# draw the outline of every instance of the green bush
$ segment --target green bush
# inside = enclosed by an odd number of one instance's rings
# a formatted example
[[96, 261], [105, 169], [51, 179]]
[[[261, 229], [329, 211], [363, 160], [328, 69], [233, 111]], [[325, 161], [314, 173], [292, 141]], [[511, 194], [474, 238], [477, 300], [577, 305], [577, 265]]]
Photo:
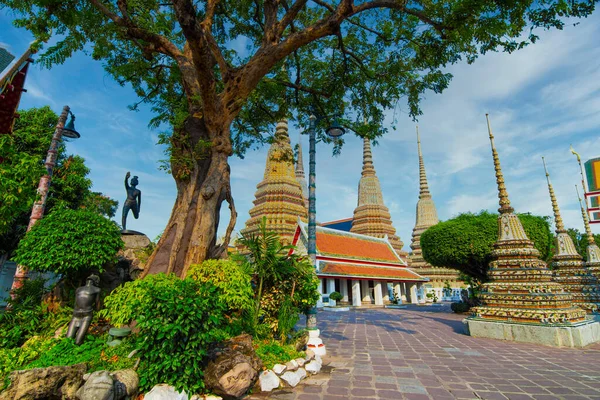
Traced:
[[296, 351], [293, 345], [282, 345], [275, 341], [255, 341], [255, 350], [257, 354], [262, 361], [265, 368], [270, 369], [276, 364], [280, 363], [284, 363], [297, 358], [304, 357], [304, 353]]
[[92, 270], [102, 272], [105, 264], [115, 259], [117, 253], [123, 246], [119, 227], [113, 222], [92, 211], [62, 209], [58, 209], [38, 222], [25, 236], [20, 242], [13, 258], [16, 262], [37, 271], [52, 271], [59, 274], [63, 274], [77, 282], [81, 280]]
[[469, 311], [470, 307], [470, 305], [466, 303], [462, 302], [455, 302], [451, 304], [451, 308], [453, 312], [458, 313], [464, 313]]
[[191, 265], [187, 273], [187, 277], [202, 283], [211, 283], [219, 289], [219, 302], [226, 303], [229, 310], [228, 315], [232, 320], [232, 334], [240, 334], [243, 328], [248, 328], [247, 323], [252, 316], [254, 308], [254, 294], [251, 283], [251, 273], [246, 264], [236, 262], [229, 260], [207, 260], [199, 264]]
[[329, 294], [329, 299], [336, 301], [339, 301], [343, 299], [343, 297], [340, 292], [334, 291]]
[[115, 325], [127, 324], [133, 320], [137, 321], [141, 362], [139, 372], [141, 390], [148, 390], [158, 383], [167, 383], [174, 386], [179, 390], [183, 389], [190, 393], [200, 392], [204, 387], [202, 368], [207, 351], [213, 344], [229, 337], [226, 315], [228, 305], [219, 300], [221, 295], [219, 289], [209, 282], [199, 282], [192, 278], [180, 279], [174, 275], [156, 274], [128, 283], [116, 289], [105, 300], [105, 308], [101, 313]]

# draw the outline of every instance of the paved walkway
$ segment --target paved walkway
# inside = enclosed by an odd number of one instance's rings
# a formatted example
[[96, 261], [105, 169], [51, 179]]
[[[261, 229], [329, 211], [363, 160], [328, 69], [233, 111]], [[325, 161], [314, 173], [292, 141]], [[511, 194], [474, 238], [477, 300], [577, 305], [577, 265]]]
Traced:
[[363, 399], [367, 398], [424, 400], [467, 399], [508, 399], [512, 400], [531, 399], [541, 400], [562, 399], [600, 399], [600, 345], [596, 344], [583, 349], [559, 349], [538, 345], [522, 344], [470, 337], [462, 333], [462, 316], [452, 313], [447, 305], [442, 307], [428, 306], [410, 306], [403, 310], [374, 309], [339, 312], [323, 311], [318, 313], [319, 323], [328, 353], [325, 370], [294, 389], [281, 390], [267, 395], [271, 399], [308, 400]]

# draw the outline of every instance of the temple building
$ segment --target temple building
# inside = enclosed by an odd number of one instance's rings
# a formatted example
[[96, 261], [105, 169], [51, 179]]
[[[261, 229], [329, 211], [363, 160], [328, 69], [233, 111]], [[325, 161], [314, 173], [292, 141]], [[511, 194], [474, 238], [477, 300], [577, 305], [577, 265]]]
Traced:
[[599, 279], [600, 279], [600, 249], [595, 242], [593, 234], [591, 230], [588, 214], [582, 203], [582, 199], [578, 195], [582, 215], [586, 232], [586, 235], [588, 243], [586, 250], [587, 254], [587, 260], [585, 265], [589, 272], [591, 273]]
[[307, 221], [308, 212], [305, 203], [301, 186], [296, 176], [293, 161], [293, 154], [288, 133], [288, 120], [282, 120], [277, 124], [275, 136], [268, 152], [263, 180], [258, 184], [253, 207], [249, 211], [250, 217], [241, 233], [250, 234], [258, 232], [262, 219], [266, 217], [266, 225], [268, 230], [278, 233], [285, 243], [290, 244], [296, 231], [298, 217], [303, 221]]
[[460, 300], [460, 289], [465, 286], [459, 279], [458, 271], [448, 268], [434, 267], [425, 261], [423, 257], [420, 242], [421, 234], [430, 227], [435, 225], [439, 222], [436, 208], [431, 195], [428, 185], [418, 129], [417, 126], [417, 136], [419, 167], [419, 177], [420, 185], [419, 198], [416, 207], [416, 222], [412, 234], [412, 239], [410, 247], [412, 250], [409, 263], [410, 267], [423, 276], [429, 278], [429, 282], [425, 286], [426, 293], [433, 293], [438, 299], [445, 300]]
[[[343, 297], [341, 305], [364, 306], [369, 305], [382, 306], [390, 302], [392, 296], [399, 296], [403, 302], [424, 303], [423, 283], [428, 280], [407, 267], [406, 262], [401, 259], [387, 238], [380, 238], [318, 226], [316, 226], [316, 273], [320, 280], [321, 304], [329, 302], [328, 295], [334, 291], [339, 292]], [[299, 221], [293, 244], [298, 254], [307, 254], [308, 238], [307, 225]]]
[[387, 237], [393, 248], [403, 260], [406, 260], [408, 254], [402, 250], [404, 244], [396, 234], [396, 230], [393, 226], [389, 210], [384, 204], [381, 186], [374, 167], [372, 156], [370, 140], [364, 137], [363, 150], [363, 166], [361, 176], [358, 187], [358, 203], [356, 208], [355, 208], [350, 232], [381, 238]]
[[555, 254], [552, 259], [551, 265], [554, 271], [554, 280], [562, 285], [572, 295], [574, 304], [589, 313], [597, 312], [600, 305], [600, 282], [586, 267], [582, 257], [577, 251], [572, 240], [564, 226], [554, 191], [553, 187], [550, 181], [550, 176], [546, 167], [544, 158], [542, 156], [551, 201], [555, 220], [556, 233]]
[[581, 347], [598, 340], [599, 323], [586, 320], [586, 312], [580, 308], [573, 305], [573, 297], [561, 284], [553, 280], [553, 275], [544, 261], [539, 258], [540, 254], [526, 234], [521, 223], [510, 204], [491, 129], [488, 118], [488, 129], [494, 163], [500, 208], [498, 220], [498, 239], [493, 247], [492, 256], [493, 260], [489, 266], [489, 282], [485, 283], [479, 297], [483, 305], [471, 309], [473, 316], [467, 319], [470, 336], [543, 344], [555, 346]]

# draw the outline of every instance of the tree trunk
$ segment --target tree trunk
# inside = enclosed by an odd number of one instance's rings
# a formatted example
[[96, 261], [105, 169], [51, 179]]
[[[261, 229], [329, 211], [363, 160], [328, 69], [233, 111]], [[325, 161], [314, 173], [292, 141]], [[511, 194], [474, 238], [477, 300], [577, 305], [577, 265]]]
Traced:
[[[184, 278], [191, 264], [199, 263], [209, 258], [219, 258], [226, 251], [231, 233], [234, 227], [237, 216], [231, 194], [228, 158], [232, 154], [229, 132], [229, 123], [225, 117], [219, 127], [208, 129], [203, 117], [190, 116], [185, 122], [181, 134], [172, 141], [173, 150], [177, 156], [172, 158], [171, 165], [177, 188], [177, 197], [168, 223], [155, 250], [148, 261], [143, 276], [156, 273], [173, 273]], [[217, 245], [216, 240], [221, 206], [224, 201], [228, 201], [231, 215], [224, 243]], [[186, 156], [185, 161], [181, 161], [180, 155]]]

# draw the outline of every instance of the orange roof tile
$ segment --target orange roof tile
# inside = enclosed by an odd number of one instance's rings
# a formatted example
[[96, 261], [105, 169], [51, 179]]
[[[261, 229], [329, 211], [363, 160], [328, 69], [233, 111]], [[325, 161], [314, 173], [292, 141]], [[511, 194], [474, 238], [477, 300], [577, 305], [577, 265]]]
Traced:
[[316, 242], [318, 253], [323, 256], [345, 257], [355, 259], [378, 261], [401, 264], [402, 262], [393, 250], [389, 244], [382, 240], [361, 235], [342, 232], [339, 233], [317, 228], [316, 237]]
[[329, 275], [344, 276], [361, 277], [379, 279], [409, 281], [424, 281], [428, 280], [407, 268], [401, 267], [373, 267], [354, 264], [321, 263], [321, 268], [318, 275]]

